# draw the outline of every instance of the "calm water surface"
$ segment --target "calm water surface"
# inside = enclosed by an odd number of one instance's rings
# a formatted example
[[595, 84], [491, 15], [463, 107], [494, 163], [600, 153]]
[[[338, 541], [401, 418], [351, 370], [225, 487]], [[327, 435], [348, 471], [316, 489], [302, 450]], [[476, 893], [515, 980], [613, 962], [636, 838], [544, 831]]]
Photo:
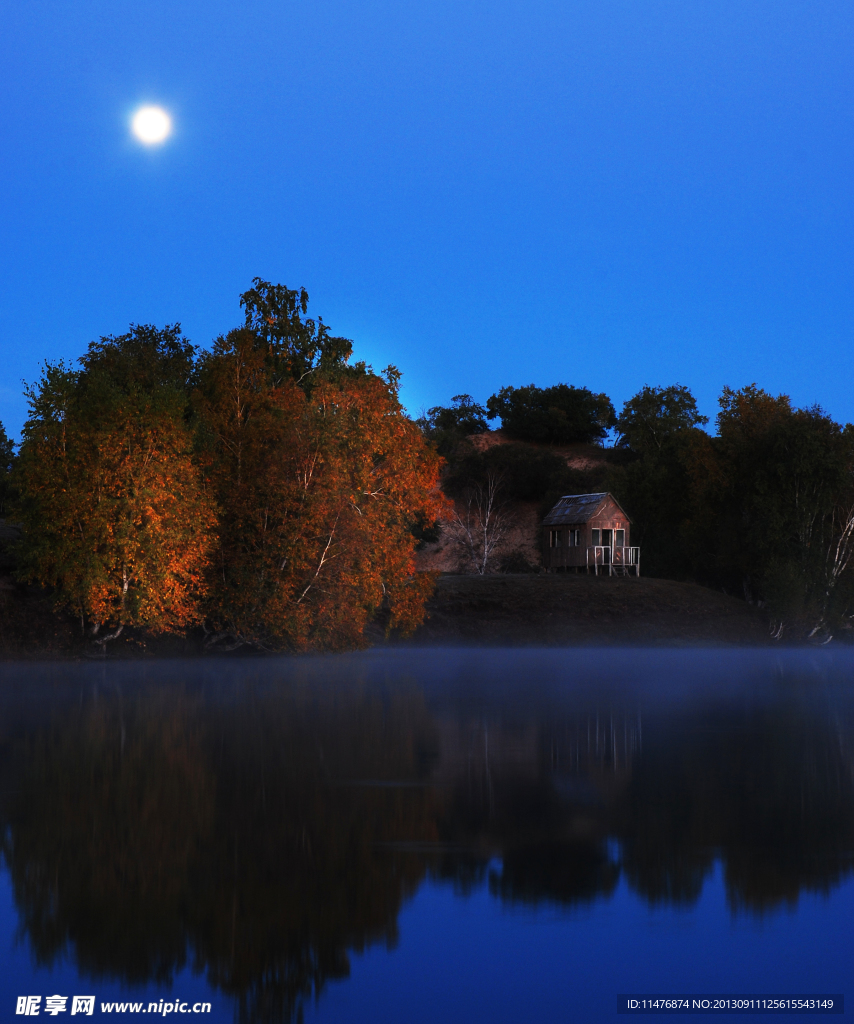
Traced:
[[151, 1019], [101, 1010], [106, 1002], [211, 1002], [211, 1013], [181, 1020], [371, 1022], [616, 1020], [617, 992], [843, 992], [854, 1000], [854, 654], [846, 651], [409, 651], [329, 658], [141, 664], [3, 666], [0, 688], [0, 1020], [13, 1019], [19, 995], [56, 995], [96, 995], [96, 1018]]

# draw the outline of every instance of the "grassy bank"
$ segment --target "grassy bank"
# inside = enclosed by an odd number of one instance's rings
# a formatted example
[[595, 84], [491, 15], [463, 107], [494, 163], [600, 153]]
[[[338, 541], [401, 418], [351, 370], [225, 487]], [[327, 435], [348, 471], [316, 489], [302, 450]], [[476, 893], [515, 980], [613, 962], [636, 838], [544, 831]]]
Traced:
[[442, 575], [428, 607], [429, 618], [408, 644], [528, 645], [764, 645], [771, 644], [766, 615], [744, 602], [695, 584], [649, 578], [626, 578], [564, 574], [523, 575]]

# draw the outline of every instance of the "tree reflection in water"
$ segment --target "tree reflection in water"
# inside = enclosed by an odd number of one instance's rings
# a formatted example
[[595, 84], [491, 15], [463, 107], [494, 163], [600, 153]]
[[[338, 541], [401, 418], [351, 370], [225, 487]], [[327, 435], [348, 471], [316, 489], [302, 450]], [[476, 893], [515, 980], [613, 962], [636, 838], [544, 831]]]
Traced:
[[365, 669], [325, 683], [315, 670], [270, 682], [270, 665], [244, 665], [224, 684], [193, 683], [190, 670], [173, 668], [160, 683], [137, 682], [117, 668], [97, 684], [81, 669], [79, 686], [11, 688], [4, 695], [0, 756], [3, 844], [22, 930], [41, 964], [68, 953], [87, 978], [114, 977], [131, 984], [168, 980], [189, 961], [214, 987], [234, 997], [242, 1020], [288, 1020], [330, 980], [348, 976], [350, 954], [374, 943], [396, 944], [399, 908], [426, 877], [451, 880], [462, 895], [485, 883], [500, 901], [571, 906], [609, 897], [623, 873], [632, 889], [651, 903], [693, 904], [717, 858], [722, 861], [732, 910], [760, 913], [807, 891], [827, 892], [851, 870], [854, 845], [854, 719], [849, 708], [822, 709], [791, 687], [762, 702], [736, 704], [722, 700], [679, 711], [650, 711], [641, 700], [598, 703], [593, 695], [493, 702], [436, 695], [412, 681], [372, 679]]

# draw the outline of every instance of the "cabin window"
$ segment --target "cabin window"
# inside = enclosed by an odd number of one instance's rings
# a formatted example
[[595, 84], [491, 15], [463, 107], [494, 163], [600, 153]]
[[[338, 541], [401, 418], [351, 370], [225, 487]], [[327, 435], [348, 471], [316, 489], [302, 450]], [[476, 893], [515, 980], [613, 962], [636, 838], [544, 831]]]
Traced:
[[568, 540], [569, 546], [580, 546], [580, 529], [569, 529], [569, 536]]
[[599, 529], [591, 529], [591, 542], [593, 546], [599, 546], [601, 542]]
[[560, 536], [560, 530], [550, 530], [550, 547], [554, 548], [561, 545]]
[[625, 546], [625, 531], [622, 529], [616, 529], [615, 532], [615, 546], [620, 547]]

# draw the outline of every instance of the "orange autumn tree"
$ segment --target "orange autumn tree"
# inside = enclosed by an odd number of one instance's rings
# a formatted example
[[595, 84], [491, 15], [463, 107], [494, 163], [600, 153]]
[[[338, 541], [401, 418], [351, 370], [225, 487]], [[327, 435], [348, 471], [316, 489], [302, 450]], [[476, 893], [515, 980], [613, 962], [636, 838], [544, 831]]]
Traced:
[[25, 526], [22, 578], [52, 589], [58, 605], [89, 621], [92, 636], [101, 644], [119, 635], [127, 624], [158, 631], [180, 631], [199, 620], [215, 514], [192, 456], [193, 435], [187, 421], [189, 385], [193, 369], [193, 350], [176, 325], [162, 330], [134, 325], [129, 334], [92, 343], [79, 371], [63, 365], [47, 365], [39, 383], [27, 391], [30, 407], [16, 472], [20, 501], [19, 515]]
[[423, 620], [425, 602], [434, 587], [434, 575], [415, 572], [413, 524], [441, 517], [445, 503], [438, 486], [439, 459], [401, 407], [397, 394], [398, 374], [392, 367], [379, 377], [362, 364], [348, 368], [349, 343], [302, 319], [308, 296], [256, 280], [254, 289], [243, 296], [247, 325], [219, 339], [201, 362], [196, 406], [209, 476], [220, 510], [218, 543], [211, 578], [211, 641], [234, 647], [247, 642], [264, 649], [341, 649], [363, 645], [364, 628], [382, 606], [387, 603], [390, 627], [410, 632]]

